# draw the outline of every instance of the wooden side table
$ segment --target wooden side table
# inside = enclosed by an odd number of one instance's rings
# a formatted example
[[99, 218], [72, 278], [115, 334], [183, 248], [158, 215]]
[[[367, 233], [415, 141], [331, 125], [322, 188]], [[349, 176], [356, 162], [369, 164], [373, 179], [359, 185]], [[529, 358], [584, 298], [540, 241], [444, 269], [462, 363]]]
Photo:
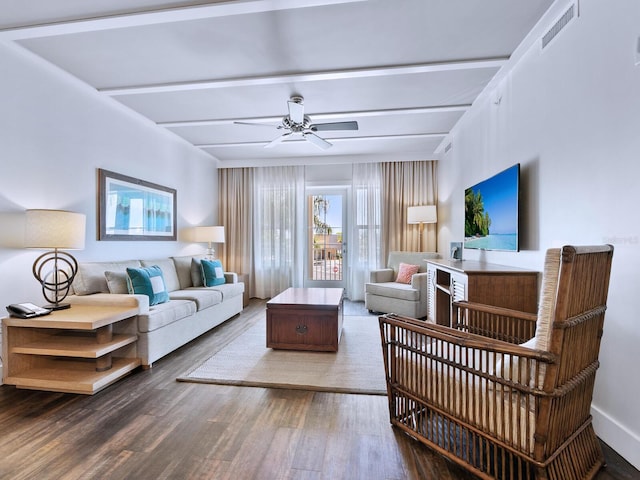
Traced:
[[249, 304], [250, 299], [249, 288], [249, 275], [247, 274], [239, 274], [241, 273], [237, 274], [238, 278], [238, 281], [244, 283], [245, 287], [243, 295], [243, 307], [247, 307]]
[[7, 317], [2, 319], [4, 368], [3, 383], [22, 388], [88, 394], [93, 394], [121, 378], [142, 364], [137, 355], [137, 334], [113, 334], [113, 324], [119, 322], [136, 321], [132, 318], [138, 313], [137, 307], [122, 307], [73, 305], [70, 309], [53, 312], [46, 316], [24, 319]]

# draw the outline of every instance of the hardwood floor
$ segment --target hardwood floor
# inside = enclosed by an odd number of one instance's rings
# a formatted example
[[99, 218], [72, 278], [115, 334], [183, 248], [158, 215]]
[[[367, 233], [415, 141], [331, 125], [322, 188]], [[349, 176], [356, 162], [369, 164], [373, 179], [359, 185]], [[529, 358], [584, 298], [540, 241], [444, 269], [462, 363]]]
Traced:
[[[263, 301], [253, 300], [243, 313], [158, 362], [148, 371], [139, 370], [96, 395], [89, 396], [22, 390], [9, 386], [0, 386], [0, 479], [173, 479], [472, 479], [476, 478], [390, 426], [385, 397], [222, 386], [177, 382], [175, 378], [207, 358], [257, 321], [266, 308]], [[597, 480], [640, 478], [639, 473], [605, 445], [608, 467], [598, 474]]]

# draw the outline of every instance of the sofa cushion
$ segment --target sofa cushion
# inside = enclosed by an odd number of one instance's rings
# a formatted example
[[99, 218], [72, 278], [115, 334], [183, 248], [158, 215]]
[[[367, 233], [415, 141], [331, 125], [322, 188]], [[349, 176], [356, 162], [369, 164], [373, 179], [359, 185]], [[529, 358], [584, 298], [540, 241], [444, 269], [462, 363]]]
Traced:
[[202, 270], [201, 263], [202, 258], [192, 258], [191, 267], [191, 273], [192, 283], [193, 287], [200, 287], [204, 286]]
[[420, 267], [419, 265], [414, 265], [400, 262], [396, 282], [400, 283], [409, 284], [411, 283], [412, 276], [417, 273]]
[[212, 260], [202, 259], [201, 262], [202, 275], [204, 286], [210, 287], [224, 284], [225, 282], [224, 271], [220, 260]]
[[223, 300], [223, 296], [222, 292], [213, 289], [195, 288], [189, 288], [189, 289], [174, 291], [169, 294], [171, 299], [189, 300], [195, 302], [198, 311], [205, 309], [222, 302]]
[[227, 283], [213, 287], [209, 288], [215, 289], [221, 292], [224, 300], [235, 297], [244, 293], [245, 287], [244, 283], [239, 282], [237, 283]]
[[141, 264], [143, 267], [158, 266], [162, 271], [163, 276], [167, 291], [169, 292], [177, 290], [181, 288], [177, 274], [174, 261], [172, 258], [160, 258], [162, 259], [150, 260], [141, 260]]
[[420, 292], [416, 289], [412, 288], [412, 286], [407, 284], [395, 282], [386, 282], [382, 283], [369, 283], [365, 284], [366, 293], [380, 296], [412, 301], [420, 301]]
[[194, 301], [177, 299], [161, 304], [151, 306], [148, 313], [138, 315], [138, 332], [143, 333], [150, 332], [195, 314], [196, 312], [196, 305]]
[[[176, 256], [172, 257], [180, 285], [180, 289], [185, 289], [194, 286], [191, 271], [193, 259], [199, 259], [207, 257], [205, 254], [200, 254], [198, 255]], [[200, 283], [202, 282], [200, 278]]]
[[126, 268], [133, 268], [140, 267], [140, 261], [136, 260], [116, 262], [84, 262], [79, 264], [77, 273], [73, 285], [74, 290], [76, 295], [89, 295], [95, 293], [110, 293], [105, 276], [105, 271], [120, 272], [126, 272]]
[[114, 294], [128, 294], [128, 288], [127, 279], [128, 277], [126, 272], [119, 272], [105, 271], [104, 274], [107, 282], [109, 293]]
[[169, 301], [169, 297], [163, 277], [163, 272], [159, 266], [153, 266], [137, 268], [127, 268], [128, 282], [127, 282], [129, 294], [143, 294], [149, 296], [149, 305], [155, 305]]

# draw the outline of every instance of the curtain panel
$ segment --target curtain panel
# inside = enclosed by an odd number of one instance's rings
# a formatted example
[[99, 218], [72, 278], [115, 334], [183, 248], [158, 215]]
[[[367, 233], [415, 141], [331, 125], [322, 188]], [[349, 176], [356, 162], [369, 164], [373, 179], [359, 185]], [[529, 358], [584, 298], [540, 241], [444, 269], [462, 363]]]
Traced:
[[259, 298], [271, 298], [289, 287], [301, 287], [303, 283], [304, 247], [304, 167], [300, 166], [256, 168], [254, 174], [254, 193], [253, 204], [254, 218], [253, 269], [255, 296]]
[[382, 185], [382, 171], [380, 163], [365, 163], [363, 164], [354, 164], [352, 171], [352, 200], [350, 204], [351, 208], [348, 217], [350, 221], [349, 235], [348, 264], [347, 291], [351, 300], [364, 300], [364, 284], [369, 281], [369, 272], [383, 264], [381, 239], [382, 215], [381, 193]]
[[407, 208], [411, 205], [437, 205], [437, 161], [414, 161], [412, 162], [388, 162], [382, 164], [382, 189], [383, 193], [382, 214], [382, 235], [383, 259], [386, 259], [390, 251], [436, 251], [437, 232], [436, 224], [424, 224], [424, 236], [421, 249], [419, 243], [419, 225], [407, 224]]
[[[223, 246], [221, 258], [225, 270], [234, 272], [251, 274], [252, 269], [253, 247], [253, 184], [254, 168], [235, 168], [231, 169], [218, 169], [219, 210], [218, 215], [220, 225], [225, 225], [226, 242]], [[252, 292], [251, 285], [245, 285], [251, 295]], [[254, 277], [249, 274], [250, 280]]]
[[218, 169], [219, 203], [219, 218], [227, 233], [227, 241], [221, 257], [226, 270], [249, 274], [249, 285], [245, 285], [251, 298], [271, 298], [290, 286], [302, 286], [302, 272], [304, 245], [304, 221], [304, 169], [300, 166]]

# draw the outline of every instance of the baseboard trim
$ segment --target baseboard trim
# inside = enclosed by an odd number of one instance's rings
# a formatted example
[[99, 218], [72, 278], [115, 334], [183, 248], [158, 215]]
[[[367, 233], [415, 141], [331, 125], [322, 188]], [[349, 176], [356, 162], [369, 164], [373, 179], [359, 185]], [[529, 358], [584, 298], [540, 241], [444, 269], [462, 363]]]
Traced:
[[640, 471], [640, 437], [618, 422], [609, 415], [597, 407], [592, 405], [591, 411], [593, 418], [593, 423], [596, 434], [606, 443], [627, 461]]

